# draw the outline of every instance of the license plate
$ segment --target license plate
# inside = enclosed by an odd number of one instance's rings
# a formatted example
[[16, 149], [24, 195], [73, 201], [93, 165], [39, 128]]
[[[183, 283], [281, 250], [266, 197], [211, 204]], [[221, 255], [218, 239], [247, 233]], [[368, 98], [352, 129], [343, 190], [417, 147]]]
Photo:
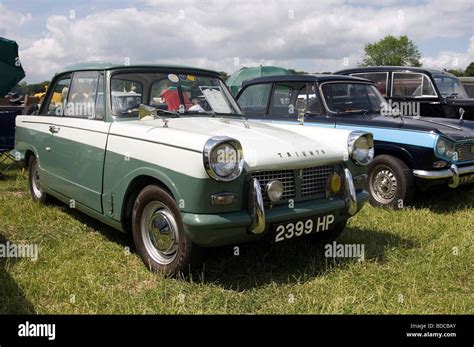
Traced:
[[275, 233], [274, 242], [279, 242], [302, 236], [312, 234], [310, 233], [323, 232], [332, 229], [334, 226], [335, 218], [333, 214], [329, 214], [327, 215], [312, 217], [295, 221], [272, 225]]
[[473, 183], [474, 183], [474, 174], [470, 174], [472, 175], [461, 176], [460, 179], [460, 185], [468, 184]]

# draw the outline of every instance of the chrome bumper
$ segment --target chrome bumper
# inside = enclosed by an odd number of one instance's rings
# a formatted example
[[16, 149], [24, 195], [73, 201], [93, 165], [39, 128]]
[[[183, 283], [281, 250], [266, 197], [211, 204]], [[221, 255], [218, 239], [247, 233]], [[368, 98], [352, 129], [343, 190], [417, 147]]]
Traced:
[[344, 180], [345, 196], [346, 196], [345, 200], [349, 215], [353, 215], [358, 211], [357, 197], [353, 178], [351, 173], [349, 169], [345, 167], [344, 172]]
[[261, 234], [265, 229], [265, 215], [263, 198], [259, 182], [256, 178], [253, 178], [250, 183], [249, 187], [248, 204], [248, 212], [251, 218], [251, 222], [249, 230], [252, 234]]
[[416, 177], [426, 179], [445, 179], [450, 178], [448, 185], [451, 188], [455, 188], [459, 186], [460, 176], [466, 174], [474, 173], [474, 165], [466, 166], [459, 168], [454, 164], [452, 164], [449, 169], [439, 170], [434, 171], [422, 170], [413, 170], [413, 175]]
[[[250, 181], [248, 199], [248, 212], [251, 218], [251, 223], [248, 229], [250, 233], [258, 235], [264, 232], [266, 224], [265, 219], [265, 212], [263, 198], [259, 182], [255, 177]], [[357, 196], [354, 181], [351, 173], [349, 169], [345, 168], [344, 171], [344, 185], [345, 203], [347, 211], [350, 216], [354, 215], [358, 210]], [[362, 180], [365, 176], [361, 176]]]

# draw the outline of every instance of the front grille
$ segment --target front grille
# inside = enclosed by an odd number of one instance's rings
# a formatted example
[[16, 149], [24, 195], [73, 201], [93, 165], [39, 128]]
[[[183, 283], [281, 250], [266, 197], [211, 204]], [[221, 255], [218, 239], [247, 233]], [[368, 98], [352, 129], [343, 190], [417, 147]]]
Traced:
[[284, 187], [284, 191], [281, 203], [290, 199], [297, 199], [320, 198], [325, 196], [327, 179], [331, 173], [335, 172], [335, 165], [326, 165], [324, 166], [312, 167], [303, 169], [289, 170], [277, 170], [254, 172], [250, 174], [252, 178], [258, 179], [261, 188], [264, 201], [267, 205], [269, 201], [266, 195], [266, 184], [272, 180], [278, 180], [282, 182]]
[[301, 183], [301, 197], [308, 197], [324, 195], [326, 191], [326, 185], [328, 178], [330, 174], [334, 173], [334, 166], [330, 165], [326, 165], [328, 166], [323, 166], [303, 169], [303, 175]]
[[281, 181], [284, 187], [284, 192], [281, 200], [287, 200], [295, 198], [295, 174], [294, 170], [276, 170], [274, 171], [267, 171], [257, 172], [251, 173], [251, 177], [255, 178], [259, 181], [262, 192], [262, 195], [265, 203], [269, 202], [268, 198], [265, 193], [265, 189], [268, 182], [272, 180], [277, 180]]
[[470, 142], [471, 143], [465, 143], [457, 144], [456, 147], [456, 151], [458, 154], [458, 161], [469, 161], [474, 160], [474, 143]]

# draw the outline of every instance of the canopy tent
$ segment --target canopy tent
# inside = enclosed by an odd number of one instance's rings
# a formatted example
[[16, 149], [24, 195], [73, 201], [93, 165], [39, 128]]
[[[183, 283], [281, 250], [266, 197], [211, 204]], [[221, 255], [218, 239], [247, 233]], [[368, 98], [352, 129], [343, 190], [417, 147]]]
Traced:
[[17, 83], [25, 77], [25, 73], [22, 67], [19, 59], [18, 50], [18, 44], [14, 41], [10, 40], [0, 37], [0, 97], [4, 97]]
[[289, 70], [281, 67], [271, 66], [258, 66], [256, 67], [244, 67], [234, 73], [227, 79], [226, 83], [229, 88], [234, 96], [235, 96], [240, 88], [243, 81], [263, 76], [280, 75], [289, 75], [294, 74]]

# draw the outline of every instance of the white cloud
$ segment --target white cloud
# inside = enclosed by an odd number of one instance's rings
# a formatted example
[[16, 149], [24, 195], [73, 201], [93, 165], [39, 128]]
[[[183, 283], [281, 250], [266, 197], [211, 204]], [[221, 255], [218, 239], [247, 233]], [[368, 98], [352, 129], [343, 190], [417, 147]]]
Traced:
[[[357, 65], [366, 43], [375, 41], [389, 34], [396, 35], [406, 34], [416, 42], [433, 39], [452, 39], [472, 32], [472, 17], [474, 5], [466, 1], [452, 0], [449, 7], [439, 0], [429, 3], [401, 4], [392, 0], [383, 6], [370, 0], [345, 2], [341, 0], [312, 2], [306, 1], [259, 1], [183, 0], [179, 1], [147, 0], [144, 8], [110, 9], [72, 20], [64, 16], [52, 16], [48, 18], [44, 37], [22, 46], [21, 57], [29, 81], [47, 79], [62, 66], [84, 60], [103, 60], [122, 61], [128, 57], [132, 62], [159, 62], [182, 63], [232, 72], [238, 68], [234, 64], [234, 59], [238, 56], [241, 65], [273, 64], [309, 71], [332, 71], [344, 68], [343, 62], [346, 57], [350, 66]], [[474, 48], [471, 40], [470, 50], [463, 52], [440, 52], [438, 56], [425, 58], [426, 65], [446, 64], [450, 62], [450, 57], [458, 56], [458, 63], [462, 68], [473, 58]]]
[[32, 17], [30, 13], [25, 14], [15, 11], [9, 9], [0, 2], [0, 37], [5, 37], [9, 38], [13, 36], [16, 29], [31, 20]]
[[443, 51], [439, 53], [436, 57], [429, 57], [423, 58], [423, 66], [431, 68], [442, 69], [463, 69], [472, 62], [474, 61], [474, 36], [472, 36], [469, 41], [469, 49], [465, 52], [461, 52]]

